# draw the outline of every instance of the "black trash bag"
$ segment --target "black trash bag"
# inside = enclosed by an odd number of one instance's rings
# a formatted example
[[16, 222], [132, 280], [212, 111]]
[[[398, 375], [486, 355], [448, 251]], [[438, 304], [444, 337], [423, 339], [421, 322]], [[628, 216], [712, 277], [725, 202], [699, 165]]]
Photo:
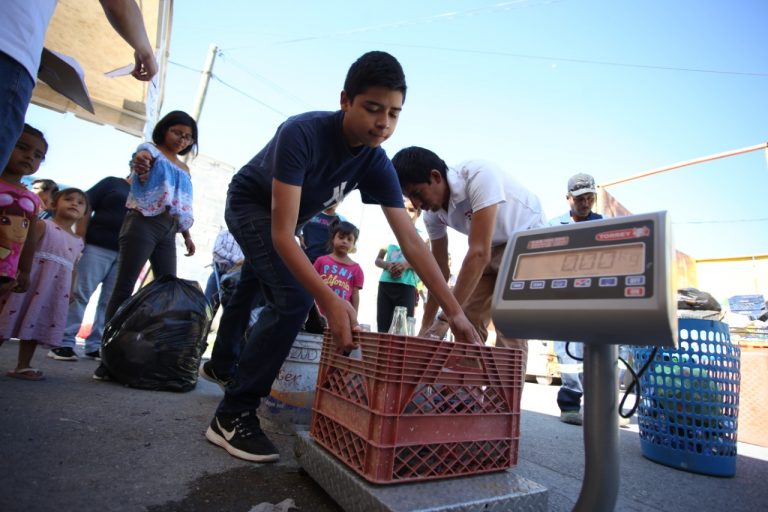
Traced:
[[105, 327], [101, 352], [102, 362], [113, 380], [128, 386], [142, 389], [186, 392], [192, 390], [196, 385], [200, 360], [205, 349], [205, 338], [211, 318], [211, 308], [198, 283], [166, 275], [160, 277], [141, 289], [121, 306]]
[[709, 293], [693, 288], [686, 288], [682, 289], [678, 289], [678, 309], [691, 310], [717, 311], [721, 311], [721, 307], [718, 301]]

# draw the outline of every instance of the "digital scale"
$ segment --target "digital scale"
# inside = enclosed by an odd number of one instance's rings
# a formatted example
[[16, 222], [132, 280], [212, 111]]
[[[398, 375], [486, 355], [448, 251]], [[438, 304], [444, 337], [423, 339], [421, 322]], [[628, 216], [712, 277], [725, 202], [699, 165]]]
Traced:
[[500, 266], [492, 303], [492, 318], [497, 329], [508, 337], [584, 342], [584, 424], [585, 469], [582, 489], [574, 510], [588, 512], [614, 510], [619, 482], [617, 344], [677, 346], [677, 326], [673, 251], [669, 221], [665, 211], [646, 214], [576, 223], [518, 232], [508, 243]]
[[512, 337], [598, 343], [675, 346], [677, 338], [674, 280], [672, 276], [674, 262], [666, 211], [647, 214], [562, 225], [519, 232], [508, 243], [500, 268], [493, 299], [493, 320], [499, 330]]

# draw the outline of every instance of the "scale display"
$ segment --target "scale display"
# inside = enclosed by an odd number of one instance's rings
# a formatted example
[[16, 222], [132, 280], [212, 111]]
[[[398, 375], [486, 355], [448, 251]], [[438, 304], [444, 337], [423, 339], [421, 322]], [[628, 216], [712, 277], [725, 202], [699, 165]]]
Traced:
[[592, 248], [524, 254], [520, 256], [515, 269], [513, 279], [519, 280], [614, 276], [622, 276], [643, 273], [645, 258], [644, 244], [636, 243], [602, 248]]
[[507, 244], [493, 298], [493, 321], [506, 336], [535, 339], [568, 340], [602, 343], [672, 346], [676, 343], [676, 304], [672, 274], [674, 255], [666, 212], [647, 214], [556, 226], [517, 233]]

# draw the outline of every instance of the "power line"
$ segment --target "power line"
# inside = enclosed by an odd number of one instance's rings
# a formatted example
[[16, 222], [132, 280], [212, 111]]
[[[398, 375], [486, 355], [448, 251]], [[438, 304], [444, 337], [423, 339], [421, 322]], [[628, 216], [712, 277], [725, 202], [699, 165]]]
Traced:
[[313, 108], [309, 104], [297, 96], [291, 93], [276, 83], [266, 77], [251, 70], [243, 63], [234, 59], [227, 53], [221, 53], [221, 56], [227, 61], [236, 67], [257, 80], [264, 82], [274, 90], [280, 93], [299, 104], [303, 107], [309, 110]]
[[[397, 28], [436, 22], [449, 21], [464, 17], [492, 13], [499, 11], [520, 8], [527, 8], [539, 5], [555, 3], [563, 0], [541, 0], [537, 1], [527, 0], [511, 0], [513, 1], [498, 2], [493, 5], [469, 9], [462, 11], [450, 11], [422, 17], [402, 20], [373, 26], [355, 28], [339, 32], [308, 36], [297, 37], [277, 42], [276, 44], [290, 44], [315, 40], [332, 38], [340, 36]], [[224, 50], [237, 50], [254, 48], [256, 46], [229, 47]]]
[[[216, 75], [212, 73], [211, 77], [225, 86], [257, 103], [262, 106], [280, 115], [285, 118], [289, 117], [288, 115], [260, 100], [224, 81]], [[202, 70], [197, 69], [175, 62], [169, 60], [168, 63], [197, 73], [202, 73]]]
[[168, 63], [197, 73], [202, 73], [202, 70], [193, 68], [176, 62], [172, 61], [169, 60]]
[[211, 77], [227, 87], [259, 104], [268, 109], [280, 115], [287, 119], [288, 115], [275, 108], [260, 100], [239, 89], [228, 83], [220, 79], [217, 75], [213, 74]]
[[748, 72], [710, 69], [655, 65], [651, 65], [620, 62], [550, 56], [526, 54], [493, 50], [483, 50], [410, 44], [387, 42], [367, 41], [371, 44], [395, 46], [399, 47], [424, 49], [449, 52], [488, 55], [546, 61], [555, 61], [582, 64], [645, 69], [715, 74], [762, 77], [768, 77], [768, 73], [762, 72]]

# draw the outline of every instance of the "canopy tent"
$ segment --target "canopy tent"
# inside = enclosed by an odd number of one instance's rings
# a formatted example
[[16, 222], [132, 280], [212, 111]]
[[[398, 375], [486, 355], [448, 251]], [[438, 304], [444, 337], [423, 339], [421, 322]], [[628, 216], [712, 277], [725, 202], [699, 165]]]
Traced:
[[56, 52], [75, 58], [84, 71], [85, 81], [94, 109], [93, 114], [56, 92], [46, 84], [38, 80], [33, 93], [32, 103], [60, 112], [72, 112], [80, 118], [100, 124], [109, 125], [133, 135], [141, 137], [147, 124], [153, 125], [162, 104], [171, 28], [172, 0], [138, 0], [150, 41], [156, 49], [159, 71], [151, 83], [134, 80], [130, 75], [113, 78], [107, 77], [105, 73], [133, 63], [133, 50], [112, 28], [105, 16], [99, 2], [92, 0], [60, 0], [46, 34], [45, 47]]

